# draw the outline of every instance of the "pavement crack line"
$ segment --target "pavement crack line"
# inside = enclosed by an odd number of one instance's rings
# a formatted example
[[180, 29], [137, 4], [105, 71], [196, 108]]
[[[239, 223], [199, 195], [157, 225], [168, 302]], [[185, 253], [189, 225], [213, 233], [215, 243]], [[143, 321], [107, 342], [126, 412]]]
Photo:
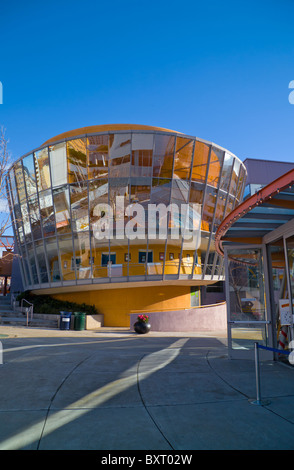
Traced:
[[213, 367], [208, 357], [210, 352], [209, 350], [206, 355], [206, 359], [207, 363], [210, 368], [220, 380], [221, 380], [227, 385], [238, 393], [245, 397], [245, 398], [249, 399], [249, 396], [244, 393], [240, 390], [235, 387], [222, 377]]
[[137, 386], [139, 395], [143, 405], [148, 415], [153, 423], [164, 439], [171, 448], [173, 450], [175, 450], [172, 445], [171, 443], [165, 435], [153, 417], [148, 408], [143, 397], [143, 396], [140, 385], [139, 372], [141, 362], [146, 355], [143, 355], [139, 361], [138, 360], [137, 371]]
[[51, 408], [51, 407], [56, 396], [66, 381], [77, 368], [79, 367], [86, 361], [95, 354], [95, 353], [88, 356], [82, 360], [72, 368], [70, 372], [66, 375], [57, 388], [50, 400], [49, 407], [48, 405], [43, 425], [40, 436], [38, 441], [37, 448], [36, 450], [40, 450], [39, 449], [46, 425], [47, 421]]

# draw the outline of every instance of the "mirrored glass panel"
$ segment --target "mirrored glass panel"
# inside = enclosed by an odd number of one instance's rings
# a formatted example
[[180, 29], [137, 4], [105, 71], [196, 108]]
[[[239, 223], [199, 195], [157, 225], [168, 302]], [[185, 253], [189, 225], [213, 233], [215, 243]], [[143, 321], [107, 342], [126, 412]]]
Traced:
[[29, 285], [33, 285], [34, 284], [30, 268], [30, 265], [26, 249], [26, 247], [23, 247], [21, 259], [22, 259], [22, 264], [25, 276], [26, 276], [26, 279]]
[[106, 178], [108, 175], [108, 162], [109, 158], [108, 153], [108, 135], [98, 135], [94, 136], [88, 136], [87, 141], [88, 167], [88, 179], [101, 178]]
[[130, 163], [131, 141], [131, 134], [110, 134], [109, 137], [109, 177], [130, 177]]
[[153, 177], [172, 178], [173, 162], [174, 153], [175, 145], [175, 137], [167, 135], [159, 135], [155, 135], [154, 151], [153, 164]]
[[46, 147], [34, 153], [35, 166], [36, 170], [36, 178], [38, 190], [41, 191], [50, 188], [51, 184], [51, 180], [49, 163], [49, 159], [48, 148]]
[[91, 257], [90, 244], [89, 231], [74, 234], [74, 243], [75, 263], [76, 275], [77, 279], [87, 279], [91, 278]]
[[36, 178], [34, 162], [33, 154], [31, 154], [23, 159], [23, 168], [24, 178], [26, 186], [26, 190], [27, 194], [28, 197], [36, 193], [37, 189], [36, 188]]
[[209, 146], [201, 142], [197, 141], [196, 140], [195, 145], [194, 156], [192, 172], [192, 180], [196, 181], [205, 182], [208, 162], [210, 149]]
[[9, 176], [11, 188], [11, 191], [14, 205], [17, 205], [18, 203], [18, 197], [16, 185], [14, 169], [11, 169], [9, 172]]
[[57, 242], [55, 237], [50, 238], [44, 239], [46, 254], [47, 252], [47, 257], [49, 268], [50, 281], [53, 282], [60, 282], [62, 278], [61, 277], [60, 267], [59, 263], [58, 250]]
[[[60, 258], [61, 267], [62, 273], [61, 272], [63, 281], [73, 281], [76, 279], [75, 274], [75, 260], [73, 246], [73, 241], [71, 233], [66, 235], [62, 235], [58, 237], [58, 243]], [[56, 261], [54, 258], [54, 262]], [[56, 264], [57, 267], [57, 263]]]
[[22, 166], [22, 162], [20, 161], [16, 163], [14, 167], [15, 179], [18, 195], [19, 200], [22, 204], [24, 200], [25, 202], [26, 196], [26, 191], [24, 182], [24, 178]]
[[109, 256], [109, 240], [104, 239], [100, 240], [95, 237], [95, 233], [94, 231], [91, 237], [91, 248], [92, 252], [91, 257], [92, 266], [93, 278], [105, 278], [109, 277], [109, 267], [111, 261], [116, 263], [116, 259], [114, 259], [114, 255], [111, 259]]
[[87, 180], [88, 176], [87, 173], [86, 142], [86, 138], [81, 138], [79, 139], [75, 139], [67, 142], [67, 151], [68, 173], [68, 179], [69, 183], [73, 183]]
[[66, 142], [61, 143], [49, 146], [50, 165], [51, 173], [52, 185], [53, 187], [63, 185], [67, 183], [67, 167], [66, 146]]
[[243, 166], [241, 166], [239, 179], [237, 193], [237, 198], [240, 202], [241, 201], [242, 191], [243, 190], [246, 178], [246, 172]]
[[53, 189], [53, 198], [55, 214], [56, 226], [57, 233], [65, 233], [70, 232], [71, 228], [70, 210], [69, 197], [69, 193], [68, 186], [66, 185]]
[[[224, 191], [228, 191], [230, 187], [231, 176], [232, 168], [233, 163], [234, 165], [234, 160], [233, 156], [226, 152], [225, 153], [222, 172], [220, 183], [220, 189], [223, 189]], [[234, 190], [232, 194], [235, 194]]]
[[36, 193], [28, 198], [28, 202], [30, 217], [31, 227], [32, 233], [34, 240], [36, 240], [42, 238], [41, 219], [40, 211], [39, 207], [39, 203], [38, 198]]
[[218, 187], [219, 180], [221, 173], [222, 164], [223, 160], [224, 152], [217, 148], [212, 146], [211, 150], [209, 168], [208, 174], [208, 178], [207, 180], [209, 185], [211, 185], [215, 187]]
[[35, 243], [36, 257], [36, 258], [38, 265], [41, 283], [48, 283], [49, 280], [48, 275], [46, 262], [43, 241], [39, 241]]
[[239, 176], [241, 164], [237, 159], [234, 159], [233, 169], [231, 183], [229, 190], [231, 194], [236, 195], [237, 199], [238, 193], [237, 188], [238, 186]]
[[132, 134], [132, 150], [131, 173], [131, 177], [152, 177], [152, 162], [153, 152], [154, 138], [152, 134]]
[[215, 217], [215, 231], [220, 224], [224, 218], [224, 213], [227, 197], [227, 193], [223, 191], [219, 191], [218, 196], [216, 208]]
[[44, 237], [48, 237], [55, 234], [55, 220], [53, 204], [52, 194], [50, 190], [46, 190], [39, 193], [39, 199], [40, 209], [41, 221], [42, 221]]
[[172, 179], [157, 178], [153, 178], [152, 181], [152, 186], [151, 190], [150, 203], [153, 204], [157, 204], [155, 205], [162, 204], [169, 205], [171, 196]]
[[88, 187], [87, 182], [80, 182], [82, 183], [71, 184], [70, 187], [71, 214], [72, 220], [72, 231], [82, 231], [89, 230], [89, 220], [88, 191]]
[[209, 186], [208, 185], [206, 191], [205, 195], [203, 212], [202, 223], [202, 229], [211, 233], [212, 229], [213, 217], [216, 205], [217, 191], [213, 188]]
[[24, 232], [26, 242], [28, 242], [32, 241], [31, 232], [31, 228], [29, 215], [28, 208], [26, 201], [24, 201], [20, 206], [21, 212], [22, 224]]
[[27, 246], [28, 260], [30, 264], [31, 271], [33, 284], [39, 284], [39, 280], [37, 271], [35, 255], [33, 245], [32, 243], [28, 243]]
[[174, 165], [174, 178], [178, 178], [184, 180], [189, 180], [191, 171], [192, 157], [194, 144], [193, 140], [187, 139], [180, 137], [176, 137], [176, 149]]

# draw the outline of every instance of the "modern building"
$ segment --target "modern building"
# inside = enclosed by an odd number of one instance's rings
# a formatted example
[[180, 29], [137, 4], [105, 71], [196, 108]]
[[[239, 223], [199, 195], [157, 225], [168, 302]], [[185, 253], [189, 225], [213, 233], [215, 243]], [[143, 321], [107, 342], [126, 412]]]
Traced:
[[254, 194], [262, 188], [287, 172], [294, 168], [294, 163], [289, 162], [277, 161], [272, 161], [261, 159], [246, 158], [243, 162], [246, 168], [247, 175], [244, 193], [244, 199]]
[[265, 358], [280, 358], [285, 357], [274, 350], [278, 349], [283, 350], [294, 340], [293, 315], [294, 311], [292, 307], [294, 298], [294, 168], [269, 183], [247, 198], [228, 215], [219, 226], [215, 239], [217, 252], [225, 257], [226, 279], [226, 292], [229, 352], [232, 358], [246, 358], [253, 357], [254, 349], [254, 344], [257, 340], [260, 345], [271, 349], [261, 350], [260, 354]]
[[57, 298], [95, 305], [104, 316], [104, 326], [130, 326], [130, 314], [153, 312], [180, 311], [201, 305], [200, 287], [224, 280], [224, 259], [215, 249], [215, 232], [224, 218], [242, 201], [246, 174], [245, 166], [235, 155], [213, 143], [174, 131], [156, 127], [120, 124], [87, 127], [60, 134], [17, 160], [8, 171], [7, 189], [13, 222], [15, 239], [24, 289], [39, 294], [50, 294]]

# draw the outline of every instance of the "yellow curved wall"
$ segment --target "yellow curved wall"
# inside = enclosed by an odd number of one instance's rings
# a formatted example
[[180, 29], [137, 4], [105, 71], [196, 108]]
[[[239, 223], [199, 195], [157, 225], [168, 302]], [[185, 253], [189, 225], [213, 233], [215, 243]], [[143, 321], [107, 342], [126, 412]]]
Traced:
[[190, 286], [174, 286], [162, 286], [115, 289], [111, 289], [92, 291], [63, 293], [54, 295], [53, 297], [60, 300], [65, 300], [80, 303], [85, 303], [95, 305], [99, 312], [104, 314], [104, 326], [109, 326], [130, 327], [130, 313], [145, 313], [155, 311], [178, 310], [191, 307], [190, 294]]

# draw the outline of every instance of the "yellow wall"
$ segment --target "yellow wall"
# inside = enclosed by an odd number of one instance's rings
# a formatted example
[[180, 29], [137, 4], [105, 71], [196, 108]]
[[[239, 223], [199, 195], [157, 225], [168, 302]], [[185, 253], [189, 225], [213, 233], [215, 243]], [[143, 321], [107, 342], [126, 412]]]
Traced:
[[155, 311], [175, 310], [187, 308], [191, 307], [190, 292], [190, 286], [162, 286], [133, 288], [113, 289], [79, 292], [72, 292], [52, 296], [57, 299], [90, 304], [96, 306], [100, 313], [104, 313], [104, 326], [113, 326], [130, 327], [130, 313], [141, 313]]

